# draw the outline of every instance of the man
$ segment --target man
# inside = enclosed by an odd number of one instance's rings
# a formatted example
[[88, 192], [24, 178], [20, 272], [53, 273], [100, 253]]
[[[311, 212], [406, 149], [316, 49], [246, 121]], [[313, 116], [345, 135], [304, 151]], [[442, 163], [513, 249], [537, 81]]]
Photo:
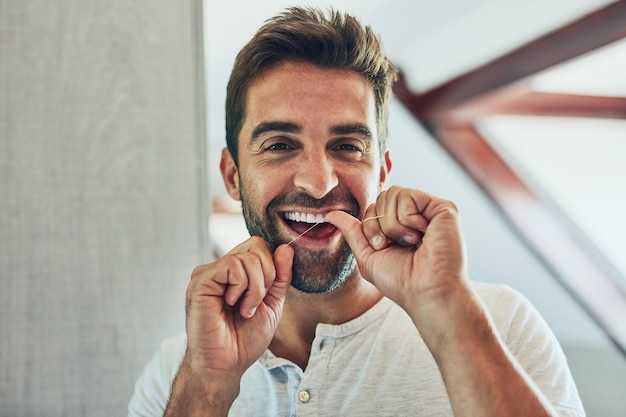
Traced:
[[388, 108], [395, 71], [372, 32], [349, 16], [295, 7], [267, 22], [238, 55], [228, 86], [226, 126], [227, 147], [223, 152], [220, 167], [228, 193], [241, 202], [250, 237], [222, 258], [194, 269], [187, 293], [187, 337], [166, 340], [138, 382], [128, 410], [131, 416], [256, 416], [313, 415], [336, 416], [581, 416], [585, 414], [562, 352], [549, 329], [528, 303], [509, 288], [469, 282], [457, 208], [451, 203], [418, 191], [396, 187], [383, 188], [392, 164], [385, 143]]

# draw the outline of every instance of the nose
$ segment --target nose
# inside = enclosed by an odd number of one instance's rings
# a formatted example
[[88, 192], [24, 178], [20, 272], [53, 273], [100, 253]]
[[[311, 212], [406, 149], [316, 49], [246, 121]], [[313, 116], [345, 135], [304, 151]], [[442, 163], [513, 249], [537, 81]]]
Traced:
[[299, 158], [297, 170], [294, 179], [294, 185], [299, 188], [305, 191], [316, 199], [320, 199], [338, 185], [338, 178], [333, 161], [325, 152], [319, 152]]

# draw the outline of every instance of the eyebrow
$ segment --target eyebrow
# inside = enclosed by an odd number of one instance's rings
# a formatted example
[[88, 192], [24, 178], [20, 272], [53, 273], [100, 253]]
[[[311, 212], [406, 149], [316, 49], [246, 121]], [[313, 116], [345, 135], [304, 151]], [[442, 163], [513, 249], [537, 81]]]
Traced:
[[273, 131], [289, 133], [300, 133], [302, 129], [299, 125], [293, 123], [285, 122], [274, 121], [272, 122], [265, 122], [258, 125], [254, 128], [251, 134], [250, 142], [252, 143], [265, 133]]
[[346, 125], [342, 125], [331, 128], [330, 132], [334, 135], [344, 135], [357, 134], [363, 136], [368, 139], [373, 139], [373, 134], [371, 130], [367, 125], [363, 124], [350, 124]]
[[[301, 133], [302, 129], [300, 125], [290, 122], [273, 121], [261, 123], [254, 128], [251, 134], [250, 143], [252, 143], [264, 134], [268, 132], [300, 133]], [[335, 135], [344, 135], [357, 134], [369, 139], [373, 139], [373, 134], [370, 128], [366, 124], [350, 124], [334, 126], [330, 129], [330, 134]]]

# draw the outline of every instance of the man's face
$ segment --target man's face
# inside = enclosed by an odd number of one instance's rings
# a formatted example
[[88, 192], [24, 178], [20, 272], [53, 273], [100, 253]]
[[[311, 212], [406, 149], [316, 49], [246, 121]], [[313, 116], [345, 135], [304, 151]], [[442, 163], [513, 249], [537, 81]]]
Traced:
[[[225, 151], [222, 171], [230, 196], [242, 200], [243, 212], [249, 232], [262, 237], [274, 248], [295, 238], [321, 220], [326, 212], [343, 210], [361, 219], [366, 206], [375, 200], [390, 167], [387, 156], [382, 164], [379, 152], [373, 89], [365, 78], [351, 71], [321, 69], [311, 64], [301, 63], [284, 63], [267, 71], [252, 83], [248, 91], [245, 118], [239, 137], [239, 166], [235, 167], [229, 154]], [[314, 227], [293, 243], [295, 251], [292, 284], [297, 289], [311, 293], [332, 291], [356, 273], [356, 263], [349, 247], [338, 230], [327, 222]]]

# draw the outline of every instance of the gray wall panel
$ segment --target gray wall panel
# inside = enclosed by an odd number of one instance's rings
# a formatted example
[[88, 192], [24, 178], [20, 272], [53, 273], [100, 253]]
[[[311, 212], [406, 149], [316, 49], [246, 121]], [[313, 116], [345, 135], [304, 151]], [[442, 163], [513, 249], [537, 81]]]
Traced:
[[0, 11], [0, 416], [102, 416], [123, 415], [134, 381], [162, 338], [184, 330], [184, 291], [193, 266], [207, 260], [207, 199], [200, 54], [199, 2], [191, 0], [181, 2], [122, 0], [111, 2], [61, 0], [56, 2], [3, 0]]

